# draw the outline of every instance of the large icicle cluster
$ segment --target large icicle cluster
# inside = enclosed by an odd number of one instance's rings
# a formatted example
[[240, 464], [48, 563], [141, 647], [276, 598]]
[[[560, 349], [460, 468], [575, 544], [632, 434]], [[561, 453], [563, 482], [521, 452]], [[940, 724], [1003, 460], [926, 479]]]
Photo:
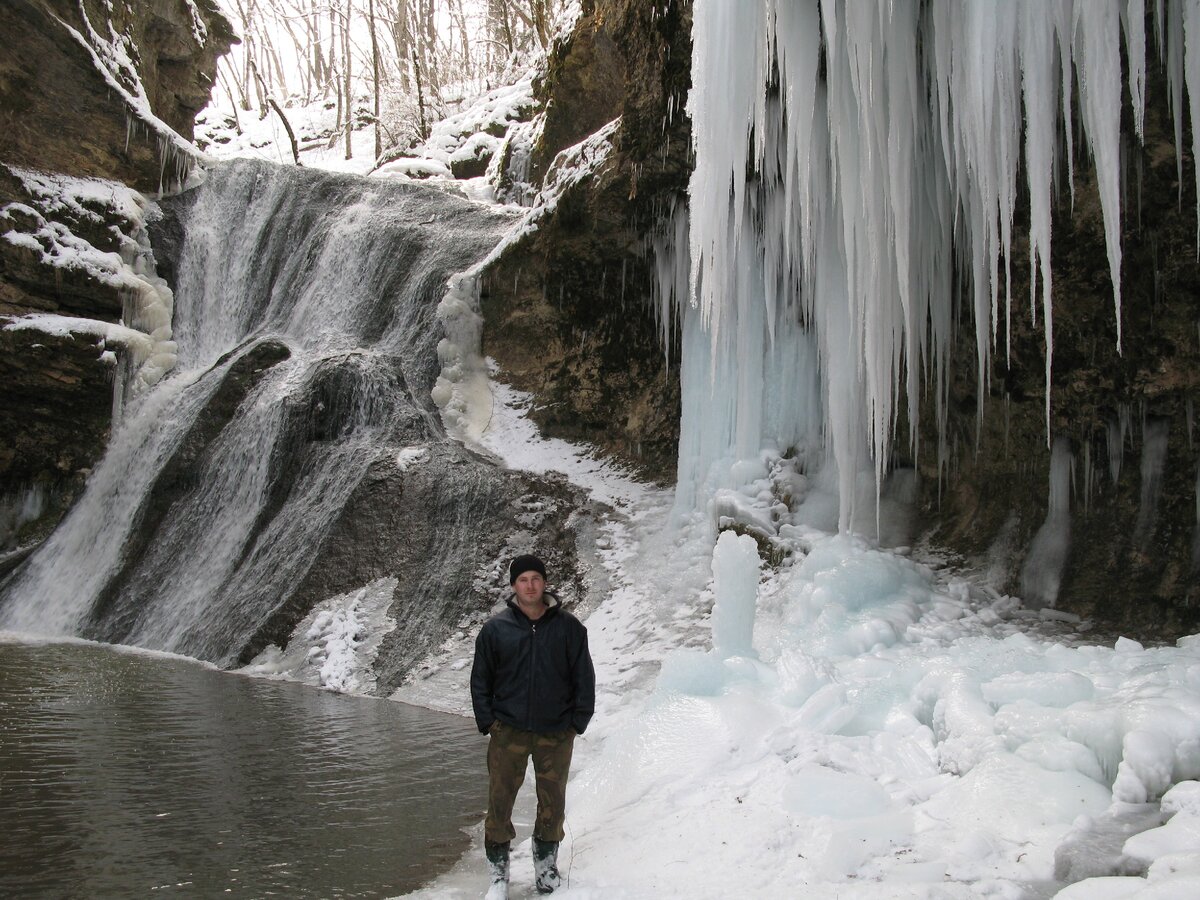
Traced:
[[[1120, 343], [1120, 122], [1124, 68], [1140, 137], [1145, 89], [1145, 0], [1014, 0], [1004, 3], [961, 0], [757, 0], [747, 3], [695, 0], [693, 86], [687, 107], [693, 118], [696, 165], [690, 186], [690, 307], [684, 311], [684, 415], [680, 460], [680, 485], [719, 487], [734, 480], [733, 467], [767, 446], [790, 447], [816, 431], [837, 464], [841, 529], [852, 527], [856, 481], [873, 468], [877, 485], [885, 471], [902, 396], [912, 421], [923, 388], [942, 402], [957, 289], [973, 312], [981, 398], [986, 391], [990, 357], [1007, 338], [1014, 297], [1011, 270], [1014, 211], [1022, 191], [1029, 192], [1030, 312], [1045, 328], [1048, 414], [1053, 335], [1050, 257], [1052, 195], [1061, 178], [1055, 159], [1074, 159], [1072, 108], [1096, 168]], [[1152, 11], [1165, 64], [1179, 136], [1184, 79], [1200, 84], [1200, 0], [1158, 0]], [[822, 408], [814, 410], [796, 372], [818, 373]]]

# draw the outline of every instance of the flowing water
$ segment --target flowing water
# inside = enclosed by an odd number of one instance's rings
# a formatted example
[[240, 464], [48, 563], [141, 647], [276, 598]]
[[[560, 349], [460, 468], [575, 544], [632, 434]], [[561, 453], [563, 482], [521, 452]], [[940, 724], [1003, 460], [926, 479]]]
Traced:
[[[130, 399], [106, 453], [71, 514], [0, 590], [0, 628], [29, 633], [80, 636], [178, 653], [231, 665], [301, 585], [331, 528], [372, 463], [404, 446], [447, 441], [429, 393], [440, 369], [436, 348], [443, 334], [435, 314], [450, 275], [467, 268], [495, 244], [510, 219], [431, 188], [240, 161], [215, 168], [200, 188], [167, 202], [166, 232], [174, 221], [180, 237], [171, 261], [175, 291], [173, 330], [179, 363], [152, 391]], [[420, 583], [424, 573], [409, 572], [410, 581]]]
[[411, 890], [457, 859], [468, 844], [463, 829], [480, 820], [486, 800], [482, 745], [470, 721], [396, 703], [343, 696], [291, 683], [263, 681], [219, 672], [186, 660], [79, 643], [28, 644], [0, 637], [0, 803], [4, 828], [0, 848], [0, 896], [36, 898], [190, 896], [322, 898], [391, 896]]

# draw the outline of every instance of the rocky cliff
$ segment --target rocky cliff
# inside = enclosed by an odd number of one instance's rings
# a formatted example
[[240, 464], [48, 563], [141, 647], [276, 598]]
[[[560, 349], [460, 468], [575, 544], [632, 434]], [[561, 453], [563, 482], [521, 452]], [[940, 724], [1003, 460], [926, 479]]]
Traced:
[[0, 160], [28, 168], [116, 180], [146, 191], [156, 191], [177, 177], [189, 151], [195, 115], [209, 100], [218, 61], [235, 39], [232, 27], [218, 10], [215, 0], [143, 0], [137, 3], [111, 3], [100, 0], [10, 0], [0, 6], [0, 33], [5, 34], [5, 51], [0, 57]]
[[228, 49], [234, 34], [212, 0], [158, 0], [134, 4], [81, 0], [13, 0], [0, 4], [0, 31], [5, 37], [0, 72], [0, 317], [50, 316], [36, 328], [0, 329], [0, 554], [0, 572], [18, 562], [24, 552], [49, 532], [77, 495], [88, 471], [103, 451], [113, 409], [113, 381], [141, 338], [116, 324], [123, 320], [137, 330], [143, 293], [155, 291], [144, 232], [146, 205], [127, 185], [153, 192], [181, 177], [188, 166], [193, 117], [208, 98], [218, 56]]
[[[1029, 299], [1027, 208], [1018, 210], [1018, 230], [1012, 253], [1014, 302], [1010, 359], [1001, 332], [985, 396], [979, 397], [971, 327], [964, 322], [954, 351], [945, 427], [940, 438], [932, 396], [925, 397], [918, 465], [925, 539], [992, 573], [996, 587], [1022, 596], [1033, 607], [1050, 604], [1133, 634], [1166, 638], [1200, 628], [1200, 533], [1197, 529], [1197, 451], [1192, 416], [1200, 383], [1200, 334], [1197, 330], [1200, 267], [1197, 263], [1196, 179], [1188, 126], [1177, 148], [1162, 67], [1149, 66], [1144, 145], [1136, 139], [1127, 97], [1123, 119], [1124, 191], [1121, 332], [1120, 347], [1095, 174], [1086, 159], [1077, 159], [1074, 201], [1064, 186], [1055, 209], [1053, 240], [1053, 343], [1049, 435], [1046, 422], [1046, 338], [1040, 310], [1033, 316]], [[1051, 527], [1061, 542], [1062, 573], [1048, 581], [1037, 576], [1036, 538], [1049, 515], [1051, 446], [1057, 446], [1069, 481], [1069, 510]]]
[[[893, 464], [919, 473], [915, 536], [961, 563], [987, 572], [993, 586], [1145, 636], [1167, 636], [1200, 626], [1194, 406], [1198, 375], [1195, 179], [1188, 130], [1177, 148], [1160, 70], [1150, 66], [1145, 144], [1126, 120], [1122, 345], [1119, 353], [1098, 199], [1087, 159], [1076, 159], [1074, 194], [1061, 190], [1054, 225], [1054, 351], [1049, 430], [1045, 405], [1045, 333], [1028, 300], [1027, 241], [1019, 217], [1012, 257], [1014, 303], [1010, 354], [1003, 333], [981, 397], [969, 313], [964, 311], [943, 404], [927, 388], [915, 444], [902, 423]], [[536, 89], [544, 118], [523, 177], [534, 186], [565, 182], [536, 228], [509, 248], [485, 278], [483, 350], [501, 367], [501, 377], [535, 394], [534, 418], [547, 434], [589, 440], [663, 482], [674, 478], [679, 412], [677, 327], [655, 293], [651, 244], [685, 194], [691, 166], [689, 124], [683, 110], [689, 86], [691, 5], [689, 1], [582, 0], [582, 17], [567, 39], [557, 44]], [[47, 198], [35, 198], [16, 170], [40, 166], [116, 178], [153, 189], [163, 170], [159, 136], [148, 140], [137, 97], [143, 95], [156, 118], [185, 138], [213, 56], [230, 35], [207, 1], [161, 0], [146, 5], [141, 25], [100, 4], [18, 0], [0, 9], [5, 32], [27, 36], [0, 64], [0, 161], [10, 164], [0, 186], [9, 224], [36, 238]], [[5, 444], [0, 450], [5, 523], [53, 520], [37, 510], [66, 505], [104, 441], [112, 371], [100, 364], [95, 338], [5, 330]], [[114, 322], [123, 308], [121, 292], [82, 271], [43, 266], [39, 242], [0, 243], [0, 302], [8, 315], [38, 310]], [[99, 225], [77, 211], [68, 230], [100, 252], [132, 255], [140, 224], [113, 204]], [[1039, 578], [1030, 558], [1044, 525], [1058, 536], [1053, 578]], [[122, 76], [120, 46], [136, 45], [142, 90], [112, 87]], [[1052, 443], [1068, 490], [1067, 508], [1049, 516]], [[599, 134], [605, 149], [586, 178], [563, 178]], [[69, 124], [54, 115], [65, 108], [82, 110]], [[66, 139], [38, 143], [49, 132]]]
[[537, 90], [546, 107], [545, 126], [529, 160], [531, 180], [540, 183], [569, 161], [571, 149], [614, 120], [610, 154], [592, 176], [564, 189], [554, 209], [525, 240], [511, 248], [489, 272], [482, 302], [485, 319], [482, 351], [500, 364], [502, 378], [537, 395], [532, 417], [548, 435], [589, 441], [612, 452], [651, 477], [670, 482], [674, 477], [679, 415], [678, 343], [662, 339], [674, 331], [674, 322], [660, 322], [649, 244], [685, 189], [690, 168], [690, 126], [682, 111], [690, 82], [690, 2], [648, 4], [634, 0], [597, 0], [583, 3], [583, 15], [568, 39], [556, 45]]

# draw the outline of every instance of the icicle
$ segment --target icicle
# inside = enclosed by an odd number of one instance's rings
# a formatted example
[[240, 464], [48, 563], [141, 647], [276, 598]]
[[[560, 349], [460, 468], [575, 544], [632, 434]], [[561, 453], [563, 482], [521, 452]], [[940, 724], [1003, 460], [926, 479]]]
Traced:
[[[1119, 180], [1120, 77], [1121, 67], [1118, 36], [1119, 26], [1117, 10], [1111, 4], [1088, 3], [1075, 6], [1076, 55], [1081, 67], [1080, 106], [1083, 124], [1087, 132], [1095, 161], [1095, 172], [1105, 226], [1107, 252], [1113, 289], [1117, 336], [1117, 352], [1121, 353], [1121, 266]], [[1143, 27], [1140, 22], [1130, 27]]]
[[[1095, 161], [1121, 347], [1121, 48], [1124, 40], [1133, 113], [1140, 134], [1145, 96], [1145, 0], [1021, 0], [1005, 4], [918, 0], [821, 0], [815, 2], [695, 0], [692, 113], [696, 166], [691, 180], [688, 289], [695, 315], [685, 311], [684, 352], [705, 361], [699, 369], [686, 357], [679, 483], [729, 483], [735, 461], [765, 445], [780, 446], [782, 433], [813, 433], [811, 402], [789, 407], [780, 368], [791, 357], [817, 367], [823, 412], [822, 439], [839, 484], [839, 528], [853, 528], [858, 476], [873, 469], [877, 494], [887, 467], [903, 391], [910, 423], [918, 422], [921, 394], [933, 390], [939, 428], [938, 475], [950, 471], [956, 458], [945, 436], [948, 350], [962, 305], [974, 313], [978, 425], [990, 390], [991, 358], [1004, 327], [1006, 359], [1011, 352], [1011, 264], [1014, 212], [1025, 175], [1030, 205], [1030, 305], [1035, 312], [1040, 299], [1046, 346], [1046, 436], [1049, 444], [1054, 346], [1051, 235], [1059, 121], [1064, 121], [1068, 183], [1073, 192], [1074, 76], [1078, 71], [1080, 133]], [[1156, 6], [1161, 51], [1177, 46], [1176, 2]], [[1110, 441], [1110, 472], [1119, 475], [1121, 441]]]
[[1037, 310], [1036, 285], [1040, 267], [1045, 338], [1045, 432], [1049, 442], [1052, 375], [1053, 341], [1051, 246], [1051, 190], [1057, 113], [1052, 92], [1056, 50], [1051, 42], [1053, 30], [1047, 27], [1045, 16], [1046, 7], [1028, 3], [1022, 9], [1020, 53], [1026, 121], [1026, 143], [1025, 150], [1027, 181], [1030, 194], [1030, 310]]
[[1121, 12], [1121, 16], [1129, 68], [1128, 81], [1134, 119], [1135, 131], [1139, 141], [1144, 142], [1146, 43], [1144, 30], [1145, 14], [1145, 0], [1128, 0], [1127, 5]]
[[1160, 55], [1165, 56], [1168, 87], [1168, 102], [1174, 124], [1174, 144], [1177, 168], [1178, 202], [1181, 207], [1183, 192], [1183, 50], [1184, 30], [1181, 0], [1168, 0], [1164, 13], [1163, 0], [1159, 0], [1157, 20], [1160, 32]]

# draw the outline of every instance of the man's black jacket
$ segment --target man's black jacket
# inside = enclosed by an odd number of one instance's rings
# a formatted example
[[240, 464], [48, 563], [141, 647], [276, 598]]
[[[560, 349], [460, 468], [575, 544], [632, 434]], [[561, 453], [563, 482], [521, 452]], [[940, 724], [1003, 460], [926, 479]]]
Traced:
[[480, 732], [485, 734], [496, 720], [521, 730], [544, 733], [573, 729], [582, 735], [594, 711], [594, 669], [588, 648], [586, 628], [572, 615], [561, 608], [556, 597], [548, 593], [544, 596], [549, 607], [538, 621], [529, 620], [511, 598], [505, 610], [487, 620], [477, 638], [471, 680], [471, 692], [475, 718]]

